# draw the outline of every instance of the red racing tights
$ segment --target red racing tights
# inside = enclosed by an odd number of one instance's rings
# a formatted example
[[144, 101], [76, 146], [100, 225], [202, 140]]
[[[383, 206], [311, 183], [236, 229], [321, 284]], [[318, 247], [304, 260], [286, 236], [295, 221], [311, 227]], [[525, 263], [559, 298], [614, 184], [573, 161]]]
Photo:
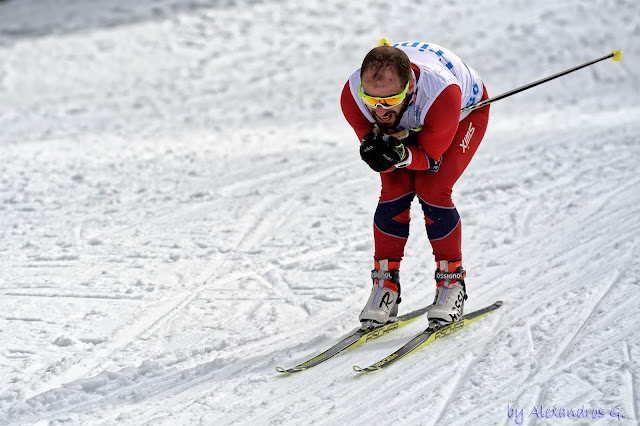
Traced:
[[442, 260], [453, 261], [462, 260], [461, 243], [461, 224], [460, 217], [451, 197], [454, 185], [466, 168], [479, 147], [487, 127], [490, 107], [486, 106], [473, 112], [460, 122], [453, 141], [444, 154], [438, 171], [418, 171], [406, 169], [397, 169], [388, 173], [381, 173], [382, 189], [374, 220], [375, 259], [385, 259], [401, 261], [404, 254], [404, 248], [409, 234], [410, 206], [416, 194], [423, 209], [427, 232], [436, 262]]

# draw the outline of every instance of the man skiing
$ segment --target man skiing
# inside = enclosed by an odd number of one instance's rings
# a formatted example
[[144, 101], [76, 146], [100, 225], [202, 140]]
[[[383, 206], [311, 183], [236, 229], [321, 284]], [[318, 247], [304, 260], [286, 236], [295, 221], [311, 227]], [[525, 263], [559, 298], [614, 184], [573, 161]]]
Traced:
[[[464, 278], [466, 273], [462, 266], [460, 218], [451, 197], [453, 187], [477, 150], [487, 128], [489, 113], [489, 106], [461, 115], [461, 109], [487, 99], [488, 94], [479, 75], [449, 50], [434, 44], [419, 42], [404, 42], [391, 46], [387, 43], [371, 50], [364, 59], [361, 67], [351, 75], [342, 92], [341, 105], [345, 117], [361, 141], [360, 150], [361, 158], [375, 171], [380, 173], [382, 185], [380, 198], [374, 217], [374, 234], [375, 248], [372, 292], [359, 317], [364, 326], [377, 326], [396, 319], [401, 296], [399, 271], [409, 233], [410, 205], [416, 194], [423, 209], [427, 233], [436, 262], [436, 296], [427, 314], [430, 322], [449, 323], [460, 319], [467, 296]], [[409, 130], [407, 138], [401, 138], [398, 132]]]

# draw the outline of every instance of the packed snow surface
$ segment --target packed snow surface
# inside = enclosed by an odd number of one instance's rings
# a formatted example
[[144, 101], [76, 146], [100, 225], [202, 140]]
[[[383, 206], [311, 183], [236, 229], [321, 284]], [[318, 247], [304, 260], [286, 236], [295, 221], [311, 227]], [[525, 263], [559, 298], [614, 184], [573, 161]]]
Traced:
[[[409, 424], [444, 425], [547, 424], [638, 424], [640, 420], [640, 122], [640, 3], [634, 0], [382, 2], [227, 0], [54, 1], [10, 0], [0, 4], [0, 424], [204, 424]], [[453, 50], [480, 73], [491, 96], [621, 49], [622, 62], [605, 61], [493, 104], [488, 134], [453, 193], [463, 221], [463, 249], [469, 295], [467, 312], [501, 299], [505, 305], [493, 314], [380, 372], [358, 376], [350, 367], [379, 361], [425, 327], [425, 319], [302, 373], [286, 377], [275, 372], [275, 366], [290, 367], [326, 349], [358, 326], [357, 316], [369, 294], [373, 251], [372, 220], [379, 193], [379, 178], [358, 158], [358, 141], [339, 110], [339, 96], [346, 79], [380, 38], [436, 42]], [[411, 232], [402, 269], [402, 314], [432, 301], [434, 263], [418, 203], [413, 203]]]

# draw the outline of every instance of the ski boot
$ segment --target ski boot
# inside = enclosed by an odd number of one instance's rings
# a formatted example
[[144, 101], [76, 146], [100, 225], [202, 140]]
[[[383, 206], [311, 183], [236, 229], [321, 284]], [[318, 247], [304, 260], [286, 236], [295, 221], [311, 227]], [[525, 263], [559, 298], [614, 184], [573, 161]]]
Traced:
[[462, 267], [462, 261], [451, 262], [447, 261], [439, 261], [437, 265], [435, 276], [436, 284], [436, 293], [434, 301], [427, 312], [427, 316], [430, 323], [434, 323], [438, 325], [447, 324], [460, 320], [463, 315], [464, 302], [467, 298], [465, 282], [466, 271]]
[[364, 327], [369, 328], [374, 328], [391, 322], [395, 322], [397, 318], [398, 306], [400, 299], [399, 266], [401, 262], [388, 260], [375, 260], [375, 268], [372, 272], [373, 287], [369, 298], [364, 308], [360, 314], [359, 319]]

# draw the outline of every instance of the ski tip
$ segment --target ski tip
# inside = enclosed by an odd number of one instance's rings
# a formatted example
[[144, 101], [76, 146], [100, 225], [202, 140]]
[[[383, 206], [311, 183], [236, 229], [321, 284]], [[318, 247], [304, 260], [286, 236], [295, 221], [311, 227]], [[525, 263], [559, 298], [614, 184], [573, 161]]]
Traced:
[[281, 367], [278, 366], [274, 369], [279, 373], [288, 373], [287, 370]]
[[612, 60], [616, 62], [620, 61], [621, 59], [621, 51], [619, 50], [614, 50], [610, 53], [612, 53]]
[[378, 46], [389, 46], [391, 45], [390, 41], [386, 38], [381, 38], [378, 43]]
[[362, 368], [358, 366], [352, 366], [353, 370], [358, 373], [370, 373], [370, 372], [379, 370], [379, 367], [369, 366], [371, 367]]
[[495, 304], [497, 306], [501, 306], [503, 305], [503, 301], [496, 301]]

